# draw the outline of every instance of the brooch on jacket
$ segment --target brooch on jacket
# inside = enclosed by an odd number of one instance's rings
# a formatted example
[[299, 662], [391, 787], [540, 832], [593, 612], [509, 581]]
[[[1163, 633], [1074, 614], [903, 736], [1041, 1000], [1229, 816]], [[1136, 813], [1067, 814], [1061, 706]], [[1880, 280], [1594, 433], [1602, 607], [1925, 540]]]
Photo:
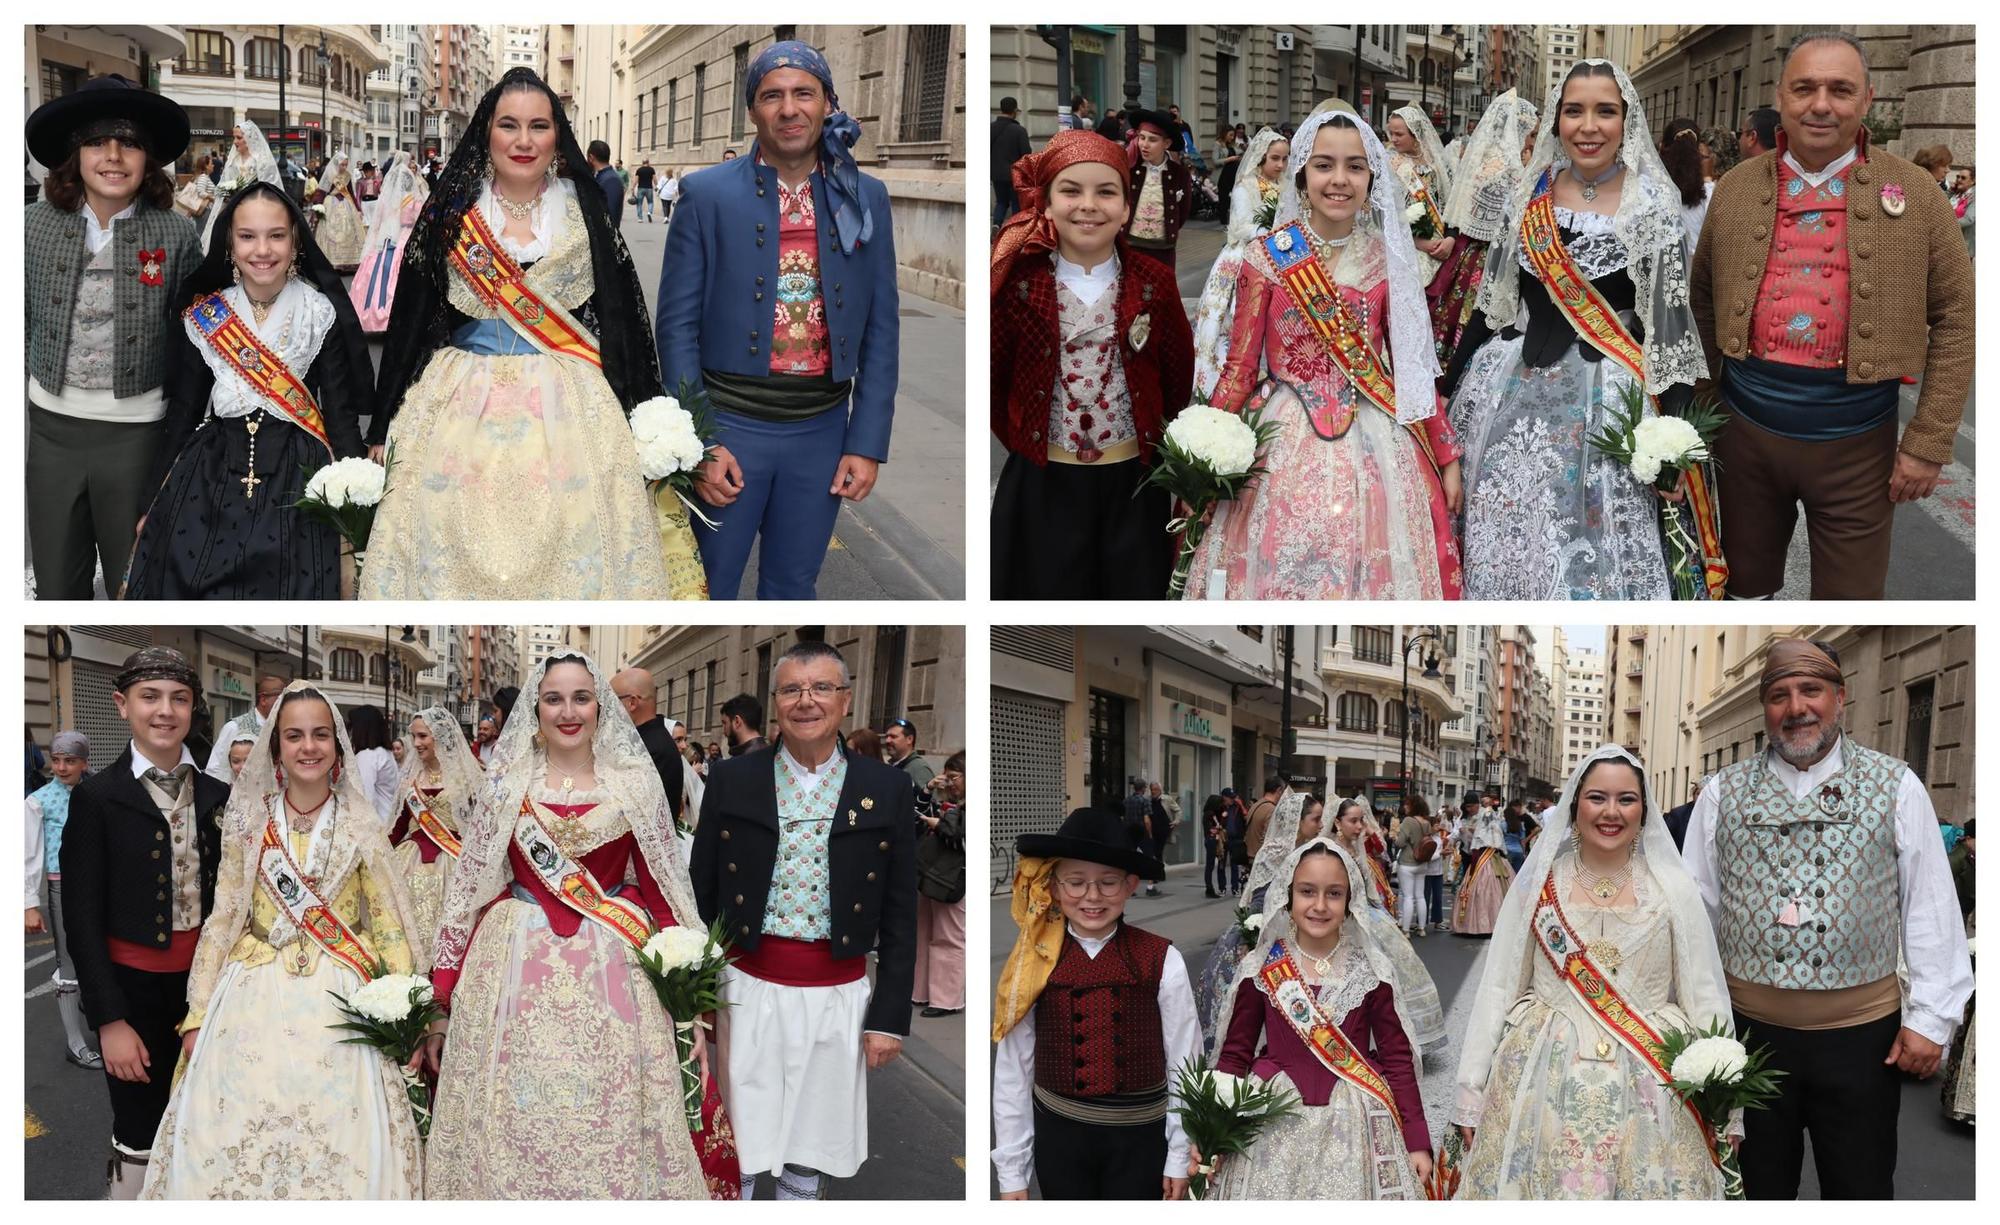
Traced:
[[1905, 192], [1899, 184], [1889, 183], [1882, 187], [1880, 195], [1881, 206], [1884, 213], [1891, 217], [1900, 217], [1904, 213], [1907, 202]]
[[143, 248], [138, 251], [139, 269], [139, 279], [142, 285], [158, 287], [164, 284], [164, 266], [166, 259], [166, 248], [148, 250]]
[[1132, 347], [1135, 352], [1142, 350], [1150, 335], [1151, 322], [1149, 313], [1141, 313], [1135, 317], [1128, 331], [1128, 337]]

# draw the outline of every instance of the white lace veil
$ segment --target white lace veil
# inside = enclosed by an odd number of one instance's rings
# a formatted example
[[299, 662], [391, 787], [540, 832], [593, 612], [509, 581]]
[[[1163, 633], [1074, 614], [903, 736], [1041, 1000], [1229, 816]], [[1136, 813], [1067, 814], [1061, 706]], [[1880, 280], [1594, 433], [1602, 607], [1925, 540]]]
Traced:
[[[451, 878], [435, 948], [438, 968], [461, 968], [481, 909], [504, 889], [509, 879], [509, 846], [524, 797], [546, 779], [547, 761], [538, 741], [538, 695], [550, 666], [579, 661], [594, 678], [598, 721], [591, 745], [597, 786], [629, 821], [641, 852], [678, 925], [701, 929], [685, 861], [678, 850], [675, 830], [660, 777], [631, 718], [611, 690], [608, 677], [592, 660], [578, 652], [561, 652], [538, 665], [521, 686], [520, 699], [493, 748], [480, 797], [461, 835], [464, 850]], [[620, 882], [603, 881], [608, 890]]]
[[322, 180], [321, 187], [330, 194], [334, 190], [341, 188], [351, 188], [352, 183], [351, 164], [351, 154], [343, 148], [335, 153]]
[[[457, 720], [443, 707], [435, 706], [418, 711], [411, 716], [409, 729], [419, 720], [424, 722], [432, 738], [442, 784], [441, 804], [434, 802], [434, 811], [456, 831], [463, 829], [472, 806], [478, 800], [486, 773], [471, 752]], [[393, 828], [411, 791], [426, 782], [426, 770], [414, 745], [410, 743], [400, 770], [401, 777], [395, 812], [390, 823]]]
[[1432, 122], [1419, 106], [1408, 105], [1391, 112], [1396, 117], [1401, 118], [1415, 136], [1418, 147], [1417, 162], [1433, 172], [1437, 189], [1435, 202], [1442, 213], [1443, 201], [1448, 198], [1453, 188], [1452, 167], [1444, 155], [1443, 147]]
[[[275, 766], [271, 749], [285, 704], [303, 694], [318, 697], [328, 705], [340, 752], [338, 777], [332, 782], [334, 812], [329, 843], [310, 854], [319, 859], [316, 889], [330, 902], [356, 867], [363, 866], [397, 914], [383, 917], [409, 936], [415, 911], [401, 875], [393, 863], [385, 827], [362, 786], [344, 718], [333, 699], [308, 681], [293, 681], [285, 688], [257, 736], [248, 761], [233, 786], [221, 818], [222, 858], [212, 911], [203, 924], [190, 972], [187, 997], [192, 1012], [205, 1013], [229, 954], [247, 929], [257, 882], [260, 839], [283, 789], [281, 768]], [[307, 939], [281, 910], [267, 942], [279, 948], [295, 939]], [[426, 971], [419, 939], [408, 942], [417, 973]]]
[[1535, 106], [1509, 89], [1489, 106], [1465, 144], [1453, 180], [1453, 187], [1443, 212], [1447, 226], [1470, 238], [1490, 242], [1499, 237], [1507, 225], [1507, 211], [1524, 170], [1522, 149], [1536, 132], [1538, 114]]
[[1258, 170], [1272, 145], [1289, 139], [1280, 132], [1266, 126], [1251, 137], [1238, 163], [1237, 175], [1232, 190], [1227, 236], [1227, 243], [1240, 246], [1252, 239], [1259, 233], [1257, 221], [1262, 205]]
[[246, 118], [238, 120], [235, 126], [243, 135], [249, 152], [247, 157], [238, 153], [232, 140], [229, 147], [219, 181], [215, 183], [216, 199], [205, 215], [202, 233], [202, 244], [205, 252], [211, 244], [214, 225], [223, 208], [223, 202], [243, 180], [252, 179], [283, 189], [276, 162], [268, 142], [256, 123]]
[[1320, 127], [1338, 118], [1352, 124], [1360, 132], [1371, 173], [1370, 206], [1357, 214], [1353, 240], [1334, 277], [1339, 283], [1367, 289], [1377, 271], [1388, 278], [1388, 332], [1398, 423], [1413, 424], [1433, 416], [1437, 408], [1436, 381], [1439, 374], [1425, 288], [1405, 211], [1409, 201], [1400, 178], [1390, 166], [1387, 151], [1372, 129], [1343, 102], [1324, 105], [1301, 124], [1292, 139], [1290, 155], [1273, 228], [1304, 221], [1307, 211], [1297, 186], [1298, 176], [1309, 158]]
[[[1340, 930], [1337, 958], [1350, 955], [1338, 950], [1349, 950], [1366, 968], [1354, 967], [1330, 1000], [1322, 1000], [1336, 1025], [1379, 983], [1397, 983], [1393, 960], [1359, 920], [1357, 906], [1367, 906], [1364, 871], [1347, 849], [1330, 836], [1320, 835], [1291, 850], [1278, 861], [1262, 910], [1263, 922], [1255, 948], [1242, 958], [1224, 1001], [1223, 1018], [1217, 1025], [1218, 1034], [1228, 1030], [1227, 1014], [1243, 981], [1254, 977], [1267, 960], [1276, 941], [1291, 937], [1295, 930], [1289, 909], [1291, 883], [1300, 863], [1310, 849], [1321, 846], [1335, 855], [1344, 867], [1349, 885], [1347, 912]], [[1413, 1062], [1421, 1064], [1415, 1029], [1399, 995], [1394, 1002], [1398, 1020], [1410, 1046]]]
[[1240, 161], [1232, 193], [1226, 241], [1206, 280], [1193, 320], [1196, 364], [1194, 388], [1196, 399], [1206, 401], [1219, 381], [1228, 361], [1230, 334], [1234, 317], [1238, 274], [1248, 245], [1264, 232], [1258, 221], [1263, 205], [1256, 171], [1272, 144], [1288, 139], [1281, 133], [1267, 127], [1259, 130], [1250, 140]]
[[[1692, 384], [1708, 375], [1689, 301], [1689, 245], [1677, 187], [1665, 170], [1631, 80], [1622, 67], [1602, 59], [1578, 60], [1576, 68], [1599, 64], [1611, 68], [1625, 105], [1622, 139], [1615, 160], [1625, 168], [1612, 228], [1627, 256], [1641, 329], [1646, 392], [1657, 395], [1674, 384]], [[1560, 174], [1569, 164], [1556, 131], [1565, 79], [1551, 86], [1539, 122], [1536, 145], [1510, 203], [1505, 230], [1490, 248], [1478, 305], [1495, 331], [1514, 322], [1519, 306], [1519, 287], [1524, 263], [1520, 233], [1521, 218], [1543, 173]]]
[[[1502, 904], [1487, 951], [1485, 965], [1461, 1047], [1454, 1121], [1477, 1126], [1492, 1062], [1510, 1010], [1530, 991], [1535, 950], [1530, 918], [1542, 885], [1561, 857], [1575, 848], [1572, 814], [1581, 783], [1595, 764], [1607, 761], [1625, 762], [1645, 780], [1643, 763], [1620, 745], [1606, 744], [1587, 756], [1572, 774], [1556, 803], [1543, 814], [1546, 820]], [[1671, 912], [1677, 1002], [1697, 1028], [1719, 1020], [1727, 1027], [1733, 1024], [1724, 973], [1708, 914], [1666, 826], [1653, 791], [1647, 787], [1643, 828], [1633, 850]]]
[[1239, 906], [1249, 907], [1258, 890], [1273, 882], [1296, 844], [1306, 796], [1301, 792], [1288, 789], [1278, 802], [1265, 831], [1264, 839], [1247, 875], [1245, 885], [1239, 897]]
[[410, 152], [398, 149], [394, 154], [381, 182], [359, 261], [365, 266], [385, 243], [402, 239], [402, 216], [404, 200], [413, 197], [420, 206], [429, 197], [428, 183], [413, 170]]

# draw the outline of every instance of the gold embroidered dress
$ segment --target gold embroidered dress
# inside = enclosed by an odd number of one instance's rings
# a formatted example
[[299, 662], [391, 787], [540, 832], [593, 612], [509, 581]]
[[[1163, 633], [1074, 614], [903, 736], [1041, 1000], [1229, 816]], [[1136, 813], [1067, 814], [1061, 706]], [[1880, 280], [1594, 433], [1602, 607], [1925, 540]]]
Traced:
[[[390, 425], [391, 470], [388, 491], [378, 509], [356, 594], [365, 599], [701, 599], [705, 588], [691, 533], [679, 533], [671, 580], [659, 514], [639, 471], [636, 444], [615, 392], [599, 367], [581, 358], [543, 353], [495, 315], [454, 266], [449, 275], [449, 306], [471, 320], [431, 355]], [[540, 207], [548, 214], [526, 247], [498, 237], [537, 295], [574, 313], [592, 299], [594, 288], [590, 242], [571, 184], [560, 179]], [[478, 207], [497, 237], [505, 226], [489, 192]]]

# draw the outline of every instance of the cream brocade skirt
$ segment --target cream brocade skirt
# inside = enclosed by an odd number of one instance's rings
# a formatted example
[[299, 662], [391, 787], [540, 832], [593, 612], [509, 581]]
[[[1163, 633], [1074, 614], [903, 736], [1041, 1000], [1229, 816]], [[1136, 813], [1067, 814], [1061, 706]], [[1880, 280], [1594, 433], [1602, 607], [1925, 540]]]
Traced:
[[[362, 984], [357, 973], [322, 953], [312, 974], [294, 977], [279, 960], [252, 967], [233, 961], [222, 972], [184, 1076], [174, 1091], [156, 1137], [142, 1199], [417, 1199], [422, 1197], [423, 1165], [421, 1143], [400, 1075], [387, 1058], [371, 1047], [341, 1044], [345, 1034], [327, 1027], [344, 1021], [329, 992], [348, 996]], [[152, 1075], [168, 1075], [168, 1066], [155, 1054]]]
[[507, 897], [491, 907], [480, 921], [455, 991], [428, 1151], [427, 1199], [708, 1199], [708, 1191], [683, 1114], [671, 1023], [623, 941], [587, 919], [569, 940], [554, 935], [540, 907]]
[[[1210, 1189], [1210, 1200], [1374, 1200], [1419, 1198], [1400, 1132], [1392, 1115], [1352, 1085], [1337, 1082], [1326, 1106], [1298, 1106], [1295, 1113], [1268, 1128], [1246, 1154], [1227, 1158]], [[1291, 1078], [1281, 1071], [1269, 1083], [1291, 1089]]]
[[392, 423], [390, 485], [377, 512], [357, 590], [363, 599], [699, 599], [705, 593], [670, 584], [659, 519], [640, 473], [635, 443], [620, 404], [601, 372], [580, 360], [540, 354], [489, 355], [446, 346], [435, 352]]
[[430, 864], [423, 864], [418, 843], [411, 838], [393, 848], [392, 858], [402, 875], [411, 899], [410, 929], [405, 933], [413, 948], [421, 951], [423, 963], [429, 964], [438, 930], [441, 924], [444, 900], [455, 861], [453, 856], [441, 852]]

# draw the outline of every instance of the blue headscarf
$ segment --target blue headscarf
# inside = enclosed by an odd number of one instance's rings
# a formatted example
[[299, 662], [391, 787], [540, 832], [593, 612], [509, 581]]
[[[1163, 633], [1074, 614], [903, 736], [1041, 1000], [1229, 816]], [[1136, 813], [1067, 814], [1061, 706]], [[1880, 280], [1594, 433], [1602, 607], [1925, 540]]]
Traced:
[[820, 52], [802, 41], [792, 40], [777, 42], [756, 57], [745, 76], [744, 105], [751, 107], [764, 77], [778, 68], [796, 68], [817, 77], [824, 87], [830, 110], [822, 129], [821, 160], [828, 194], [833, 207], [837, 236], [843, 251], [851, 254], [861, 244], [872, 237], [872, 218], [862, 196], [859, 167], [850, 151], [862, 133], [858, 122], [839, 107], [829, 64]]

